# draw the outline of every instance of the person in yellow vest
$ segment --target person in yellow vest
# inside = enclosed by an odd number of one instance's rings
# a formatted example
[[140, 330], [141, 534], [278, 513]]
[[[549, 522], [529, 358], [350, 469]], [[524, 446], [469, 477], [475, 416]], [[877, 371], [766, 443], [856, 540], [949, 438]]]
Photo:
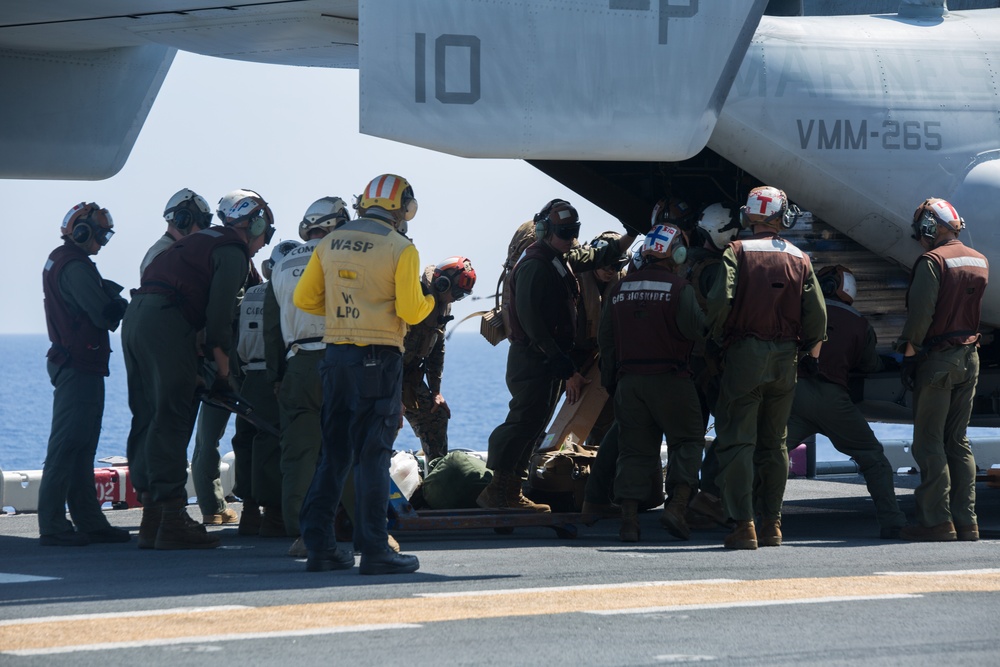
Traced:
[[359, 217], [330, 232], [316, 247], [293, 293], [294, 305], [309, 313], [324, 316], [326, 349], [320, 367], [323, 386], [322, 437], [320, 460], [300, 513], [300, 528], [307, 551], [307, 572], [353, 568], [354, 553], [336, 548], [332, 523], [349, 473], [353, 468], [356, 515], [354, 541], [361, 551], [360, 574], [397, 574], [415, 572], [420, 566], [416, 556], [397, 553], [389, 546], [386, 519], [389, 490], [389, 458], [402, 421], [402, 355], [407, 326], [421, 322], [434, 309], [434, 296], [424, 294], [420, 284], [421, 266], [417, 250], [405, 233], [418, 208], [411, 185], [401, 176], [386, 173], [369, 182], [356, 204]]

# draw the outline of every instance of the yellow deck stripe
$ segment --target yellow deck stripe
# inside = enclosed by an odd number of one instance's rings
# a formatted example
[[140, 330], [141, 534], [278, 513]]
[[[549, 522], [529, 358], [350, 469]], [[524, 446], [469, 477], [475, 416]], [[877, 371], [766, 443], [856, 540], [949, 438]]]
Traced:
[[222, 615], [212, 612], [192, 612], [130, 618], [128, 622], [110, 622], [100, 617], [0, 626], [0, 651], [146, 641], [213, 636], [292, 633], [303, 630], [405, 623], [424, 623], [460, 620], [618, 610], [686, 605], [718, 605], [799, 600], [869, 598], [873, 596], [949, 592], [1000, 592], [1000, 572], [954, 574], [944, 573], [883, 576], [754, 580], [725, 583], [681, 582], [650, 586], [640, 582], [631, 587], [611, 585], [606, 588], [550, 588], [534, 592], [521, 589], [515, 592], [451, 597], [422, 597], [316, 603], [252, 608]]

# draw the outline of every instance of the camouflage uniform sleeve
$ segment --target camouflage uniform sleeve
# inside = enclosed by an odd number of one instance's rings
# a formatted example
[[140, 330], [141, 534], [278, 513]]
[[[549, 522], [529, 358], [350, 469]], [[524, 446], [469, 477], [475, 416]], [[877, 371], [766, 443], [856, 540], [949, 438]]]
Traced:
[[427, 357], [425, 363], [425, 376], [428, 387], [432, 394], [440, 394], [443, 372], [445, 349], [445, 342], [443, 332], [438, 335], [436, 343]]
[[614, 264], [620, 257], [622, 253], [621, 245], [619, 240], [614, 240], [598, 250], [582, 246], [572, 249], [563, 256], [575, 273], [582, 273]]

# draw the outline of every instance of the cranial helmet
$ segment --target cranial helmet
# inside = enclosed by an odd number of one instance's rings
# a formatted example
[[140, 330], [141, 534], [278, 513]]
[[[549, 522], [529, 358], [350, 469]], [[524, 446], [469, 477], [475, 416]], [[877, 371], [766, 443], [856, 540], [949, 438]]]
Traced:
[[190, 189], [185, 188], [175, 193], [168, 201], [163, 214], [165, 221], [181, 231], [187, 231], [193, 227], [204, 229], [210, 226], [213, 215], [210, 207], [205, 199]]
[[715, 203], [705, 208], [701, 214], [698, 226], [717, 250], [722, 250], [732, 241], [736, 240], [740, 227], [735, 220], [731, 210], [720, 203]]
[[848, 268], [838, 264], [824, 267], [817, 273], [817, 279], [824, 296], [828, 298], [834, 298], [851, 306], [857, 295], [857, 283], [854, 275]]
[[785, 192], [779, 189], [769, 186], [761, 186], [751, 190], [748, 196], [747, 203], [740, 211], [742, 228], [746, 229], [754, 225], [770, 226], [777, 229], [782, 227], [789, 228], [793, 226], [797, 217], [797, 210], [790, 207]]
[[[604, 231], [586, 244], [596, 250], [598, 250], [608, 246], [611, 241], [618, 241], [622, 238], [622, 234], [614, 231]], [[605, 267], [616, 271], [621, 270], [628, 263], [630, 256], [626, 247], [616, 263], [609, 266]]]
[[935, 239], [937, 235], [937, 226], [939, 225], [957, 234], [965, 228], [965, 221], [959, 215], [956, 210], [948, 201], [938, 198], [928, 198], [914, 211], [912, 226], [914, 232], [913, 238], [919, 240], [920, 238]]
[[251, 190], [239, 189], [231, 192], [220, 199], [216, 213], [221, 222], [226, 226], [245, 229], [251, 238], [255, 238], [267, 232], [266, 242], [269, 243], [274, 231], [273, 215], [266, 201], [257, 193]]
[[671, 223], [686, 231], [690, 231], [695, 226], [697, 210], [681, 199], [676, 197], [669, 197], [659, 200], [653, 209], [651, 217], [651, 227], [658, 225]]
[[277, 244], [273, 249], [268, 259], [261, 263], [261, 271], [265, 279], [270, 280], [274, 265], [281, 259], [301, 244], [293, 240], [285, 240]]
[[63, 220], [61, 227], [61, 235], [79, 245], [85, 245], [95, 238], [100, 246], [106, 245], [114, 233], [112, 216], [107, 210], [92, 202], [90, 203], [80, 202], [68, 211]]
[[661, 224], [653, 227], [645, 237], [641, 252], [644, 263], [667, 259], [678, 265], [683, 264], [686, 259], [687, 253], [686, 241], [683, 232], [676, 224]]
[[370, 208], [379, 208], [389, 211], [401, 211], [403, 220], [408, 221], [412, 220], [416, 214], [418, 206], [411, 186], [405, 178], [392, 174], [383, 174], [372, 180], [357, 199], [356, 207], [360, 214]]
[[570, 240], [578, 238], [581, 225], [577, 211], [569, 202], [561, 199], [554, 199], [549, 202], [534, 217], [536, 238], [545, 238], [550, 232], [559, 239]]
[[438, 264], [433, 273], [431, 284], [434, 291], [440, 295], [450, 291], [453, 295], [455, 302], [471, 294], [476, 281], [476, 274], [469, 259], [461, 256], [453, 256]]
[[308, 241], [310, 232], [315, 229], [321, 229], [327, 232], [338, 227], [350, 219], [350, 214], [344, 201], [339, 197], [324, 197], [313, 202], [308, 208], [299, 226], [299, 236], [304, 241]]

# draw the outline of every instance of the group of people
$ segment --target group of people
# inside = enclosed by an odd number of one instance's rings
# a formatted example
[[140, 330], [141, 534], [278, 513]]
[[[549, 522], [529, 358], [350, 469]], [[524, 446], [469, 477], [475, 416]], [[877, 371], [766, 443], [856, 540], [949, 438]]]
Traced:
[[[891, 469], [879, 442], [848, 392], [849, 373], [883, 370], [873, 329], [853, 305], [858, 285], [850, 269], [836, 264], [815, 272], [808, 256], [780, 234], [794, 224], [795, 209], [780, 189], [764, 186], [752, 189], [737, 218], [717, 203], [697, 213], [678, 198], [666, 198], [657, 204], [637, 258], [604, 290], [598, 337], [601, 382], [613, 399], [615, 421], [601, 442], [582, 506], [585, 516], [621, 516], [620, 540], [631, 543], [640, 540], [639, 509], [663, 501], [662, 490], [650, 494], [650, 479], [660, 477], [660, 444], [667, 440], [666, 498], [659, 522], [672, 536], [689, 540], [692, 524], [729, 525], [725, 548], [748, 549], [782, 544], [781, 509], [789, 467], [787, 447], [820, 432], [857, 462], [873, 499], [881, 538], [931, 541], [978, 540], [975, 504], [975, 464], [966, 435], [978, 374], [979, 317], [988, 277], [987, 259], [957, 239], [965, 224], [948, 201], [928, 198], [913, 215], [914, 237], [925, 250], [914, 266], [904, 330], [893, 348], [901, 354], [903, 383], [912, 391], [915, 423], [913, 453], [923, 477], [916, 492], [917, 522], [909, 525], [896, 500]], [[578, 337], [581, 274], [615, 262], [640, 232], [627, 222], [624, 237], [578, 245], [579, 217], [569, 203], [554, 199], [535, 218], [537, 240], [513, 267], [508, 305], [511, 326], [506, 381], [512, 396], [508, 418], [490, 435], [488, 464], [495, 476], [477, 501], [484, 508], [552, 509], [523, 496], [522, 483], [532, 448], [537, 445], [561, 394], [574, 404], [587, 382], [573, 353]], [[716, 437], [706, 450], [705, 434], [710, 413], [715, 416]]]
[[[477, 279], [470, 260], [459, 255], [423, 269], [407, 231], [418, 205], [407, 179], [386, 173], [372, 180], [357, 199], [354, 219], [341, 197], [323, 197], [309, 206], [298, 228], [302, 242], [280, 242], [257, 274], [251, 259], [275, 233], [272, 210], [258, 192], [238, 189], [221, 198], [214, 217], [205, 199], [185, 188], [169, 199], [164, 215], [168, 228], [142, 261], [140, 285], [128, 303], [120, 286], [101, 277], [92, 259], [114, 234], [111, 214], [93, 202], [73, 206], [61, 225], [63, 244], [51, 253], [42, 276], [49, 333], [48, 371], [54, 388], [53, 419], [39, 502], [40, 544], [58, 546], [130, 541], [130, 534], [109, 524], [95, 499], [93, 473], [110, 349], [108, 333], [121, 325], [133, 426], [128, 439], [129, 479], [144, 506], [137, 542], [142, 549], [215, 548], [220, 540], [204, 526], [237, 521], [218, 485], [218, 443], [234, 403], [253, 403], [255, 420], [237, 421], [235, 494], [245, 501], [239, 533], [298, 537], [291, 553], [305, 555], [308, 572], [354, 567], [354, 552], [337, 546], [333, 520], [339, 507], [350, 516], [362, 574], [407, 573], [419, 569], [417, 557], [401, 553], [385, 527], [392, 445], [405, 416], [429, 459], [447, 454], [448, 405], [441, 393], [445, 328], [453, 302], [470, 294]], [[562, 394], [573, 404], [587, 388], [583, 365], [598, 359], [602, 384], [613, 397], [613, 410], [598, 421], [604, 437], [583, 512], [620, 515], [622, 541], [640, 540], [638, 513], [659, 473], [659, 448], [665, 436], [669, 452], [662, 526], [683, 540], [698, 517], [731, 524], [727, 549], [781, 545], [781, 506], [788, 469], [787, 444], [821, 432], [857, 461], [872, 493], [882, 537], [921, 540], [979, 539], [975, 511], [975, 464], [965, 435], [975, 390], [980, 306], [988, 275], [987, 259], [957, 240], [964, 223], [950, 203], [930, 198], [914, 213], [914, 236], [926, 251], [914, 265], [906, 325], [896, 347], [903, 356], [901, 372], [914, 393], [914, 456], [921, 470], [916, 524], [908, 525], [895, 499], [891, 470], [877, 440], [846, 391], [849, 372], [880, 369], [873, 330], [852, 304], [857, 288], [852, 272], [839, 265], [814, 273], [809, 257], [780, 235], [795, 215], [783, 191], [767, 186], [753, 189], [737, 219], [717, 204], [698, 212], [669, 197], [657, 205], [637, 257], [619, 272], [640, 229], [632, 224], [580, 246], [578, 211], [565, 200], [551, 200], [533, 219], [534, 238], [509, 273], [507, 385], [512, 395], [508, 417], [490, 436], [487, 464], [494, 476], [477, 501], [482, 508], [551, 511], [523, 494], [527, 463]], [[202, 522], [187, 515], [186, 455], [200, 405], [193, 470]], [[706, 452], [704, 435], [710, 412], [715, 415], [716, 438]]]
[[[352, 518], [363, 573], [409, 572], [419, 567], [415, 557], [402, 555], [386, 530], [388, 459], [404, 412], [427, 450], [446, 453], [448, 405], [440, 393], [444, 329], [453, 302], [470, 294], [477, 278], [470, 260], [459, 255], [421, 270], [418, 254], [405, 233], [418, 207], [410, 184], [390, 173], [373, 180], [358, 199], [354, 221], [341, 197], [325, 197], [311, 204], [299, 225], [300, 242], [281, 242], [261, 266], [263, 281], [250, 260], [274, 235], [273, 213], [265, 200], [253, 190], [235, 190], [219, 200], [216, 226], [206, 200], [187, 188], [170, 197], [164, 215], [168, 229], [142, 260], [140, 284], [129, 302], [121, 295], [122, 287], [101, 277], [92, 259], [113, 234], [111, 213], [90, 202], [73, 207], [62, 224], [63, 244], [52, 253], [44, 271], [45, 304], [50, 333], [49, 372], [55, 389], [53, 423], [40, 492], [39, 525], [42, 546], [81, 546], [94, 542], [128, 542], [130, 534], [107, 523], [94, 495], [93, 464], [103, 411], [103, 378], [108, 375], [109, 335], [120, 323], [133, 421], [128, 441], [129, 478], [143, 506], [137, 544], [144, 549], [197, 549], [218, 547], [219, 537], [204, 526], [236, 521], [218, 485], [218, 443], [233, 405], [252, 404], [254, 419], [237, 421], [235, 494], [245, 501], [240, 534], [297, 536], [309, 571], [353, 564], [353, 553], [336, 551], [332, 515], [342, 500]], [[192, 472], [203, 519], [198, 523], [187, 514], [187, 451], [202, 399]]]

